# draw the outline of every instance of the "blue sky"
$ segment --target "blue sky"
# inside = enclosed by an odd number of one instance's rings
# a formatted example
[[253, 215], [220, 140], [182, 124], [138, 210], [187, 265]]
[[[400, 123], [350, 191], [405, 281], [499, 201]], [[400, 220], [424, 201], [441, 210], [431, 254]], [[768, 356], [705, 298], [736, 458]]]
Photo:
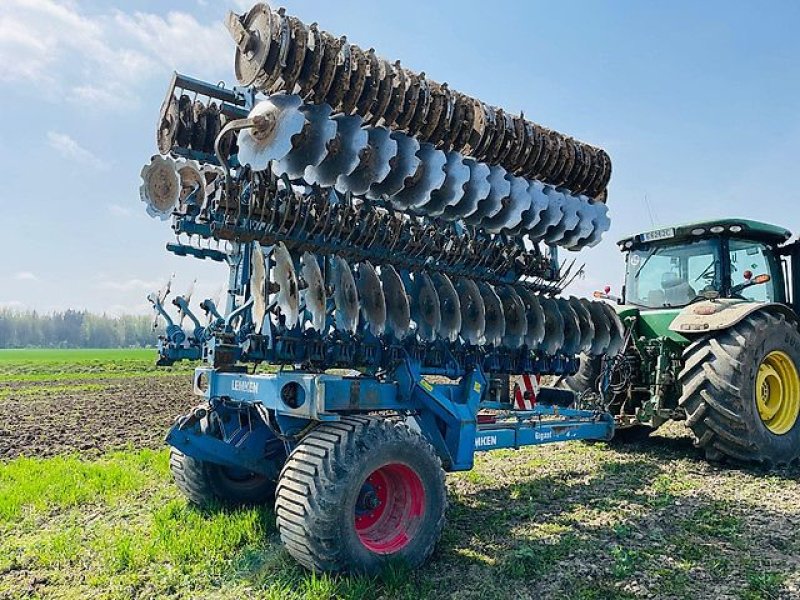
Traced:
[[[588, 275], [570, 289], [584, 294], [607, 282], [618, 288], [623, 264], [613, 241], [628, 233], [674, 222], [733, 215], [778, 222], [800, 232], [797, 156], [800, 140], [800, 2], [497, 2], [415, 1], [400, 2], [298, 0], [285, 2], [289, 12], [360, 44], [460, 90], [607, 149], [614, 163], [609, 202], [613, 228], [599, 246], [581, 253]], [[175, 272], [177, 291], [198, 277], [197, 298], [214, 294], [225, 278], [221, 267], [167, 254], [163, 249], [171, 234], [168, 224], [148, 218], [138, 196], [139, 170], [155, 151], [154, 128], [170, 73], [174, 68], [203, 79], [232, 81], [233, 46], [221, 24], [227, 8], [247, 9], [249, 1], [126, 2], [30, 0], [1, 0], [0, 9], [0, 163], [5, 167], [0, 202], [5, 225], [0, 240], [0, 305], [49, 311], [71, 307], [116, 313], [146, 311], [145, 294]]]

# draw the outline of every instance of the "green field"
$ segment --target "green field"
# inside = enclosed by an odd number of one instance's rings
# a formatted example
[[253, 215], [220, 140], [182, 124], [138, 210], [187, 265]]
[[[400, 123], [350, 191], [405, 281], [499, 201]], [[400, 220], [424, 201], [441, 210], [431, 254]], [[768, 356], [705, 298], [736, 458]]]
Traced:
[[[444, 536], [429, 564], [412, 573], [392, 564], [380, 578], [314, 576], [297, 567], [278, 541], [271, 507], [199, 511], [186, 503], [170, 480], [167, 451], [158, 439], [119, 435], [121, 447], [87, 455], [69, 436], [63, 439], [60, 453], [42, 458], [40, 450], [23, 451], [27, 433], [21, 434], [22, 454], [0, 461], [0, 598], [410, 598], [562, 598], [566, 599], [703, 598], [771, 599], [800, 597], [800, 486], [797, 468], [768, 473], [711, 466], [700, 459], [680, 427], [673, 427], [633, 446], [575, 443], [479, 454], [475, 470], [448, 476], [449, 510]], [[183, 377], [162, 377], [134, 366], [152, 359], [152, 351], [15, 351], [0, 355], [4, 379], [0, 384], [0, 415], [13, 415], [19, 401], [50, 414], [52, 406], [63, 406], [64, 428], [111, 397], [120, 399], [120, 419], [131, 413], [126, 396], [145, 386], [155, 408], [163, 397], [184, 405], [192, 400], [190, 391], [177, 392]], [[184, 409], [171, 408], [152, 422], [168, 424], [170, 415]], [[44, 377], [50, 369], [55, 382], [24, 380], [30, 374]], [[93, 382], [71, 381], [86, 372], [97, 376]]]

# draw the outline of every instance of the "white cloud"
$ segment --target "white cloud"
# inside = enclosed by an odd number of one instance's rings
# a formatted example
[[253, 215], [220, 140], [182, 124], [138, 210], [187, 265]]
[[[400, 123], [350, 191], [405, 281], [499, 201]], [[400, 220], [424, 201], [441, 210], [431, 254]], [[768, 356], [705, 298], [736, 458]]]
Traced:
[[15, 274], [14, 279], [18, 281], [38, 281], [39, 279], [34, 273], [27, 271], [23, 271]]
[[121, 281], [104, 281], [97, 284], [97, 288], [106, 290], [122, 292], [145, 291], [152, 291], [160, 288], [164, 282], [156, 281], [148, 281], [137, 278], [130, 279]]
[[109, 164], [85, 148], [67, 134], [51, 131], [47, 133], [47, 141], [48, 145], [59, 153], [63, 157], [85, 165], [100, 169], [107, 169]]
[[231, 69], [232, 45], [221, 23], [204, 24], [188, 13], [173, 11], [163, 17], [152, 13], [115, 11], [98, 14], [88, 14], [82, 11], [77, 2], [49, 0], [3, 0], [0, 16], [0, 81], [13, 83], [24, 82], [40, 88], [49, 86], [55, 99], [62, 96], [75, 103], [91, 103], [93, 108], [123, 110], [137, 105], [139, 101], [136, 90], [151, 77], [163, 77], [172, 70], [197, 71], [199, 75], [213, 78]]
[[130, 209], [117, 204], [110, 204], [108, 207], [109, 212], [113, 215], [119, 217], [129, 217], [133, 215], [133, 211]]

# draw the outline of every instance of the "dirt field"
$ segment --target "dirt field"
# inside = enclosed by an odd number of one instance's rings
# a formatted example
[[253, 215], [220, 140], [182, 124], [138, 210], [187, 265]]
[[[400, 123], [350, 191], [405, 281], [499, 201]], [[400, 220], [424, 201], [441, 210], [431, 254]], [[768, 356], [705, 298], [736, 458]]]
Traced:
[[578, 443], [480, 455], [474, 471], [447, 476], [450, 496], [449, 523], [432, 561], [417, 572], [389, 570], [383, 578], [314, 577], [297, 568], [278, 543], [270, 507], [204, 513], [186, 505], [170, 481], [162, 438], [172, 418], [193, 404], [187, 372], [158, 375], [133, 361], [123, 368], [117, 361], [107, 369], [62, 367], [48, 381], [45, 372], [54, 367], [0, 365], [0, 598], [157, 598], [555, 598], [800, 598], [800, 469], [789, 469], [770, 473], [713, 466], [702, 461], [679, 426], [670, 427], [631, 447]]

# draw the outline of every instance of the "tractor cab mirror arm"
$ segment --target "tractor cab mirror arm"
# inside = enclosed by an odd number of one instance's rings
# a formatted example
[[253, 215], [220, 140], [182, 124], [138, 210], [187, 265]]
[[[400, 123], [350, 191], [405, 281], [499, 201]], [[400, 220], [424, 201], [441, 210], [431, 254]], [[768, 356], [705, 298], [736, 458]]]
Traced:
[[766, 283], [772, 280], [770, 274], [762, 274], [754, 277], [742, 283], [736, 285], [731, 288], [731, 293], [736, 294], [749, 287]]

